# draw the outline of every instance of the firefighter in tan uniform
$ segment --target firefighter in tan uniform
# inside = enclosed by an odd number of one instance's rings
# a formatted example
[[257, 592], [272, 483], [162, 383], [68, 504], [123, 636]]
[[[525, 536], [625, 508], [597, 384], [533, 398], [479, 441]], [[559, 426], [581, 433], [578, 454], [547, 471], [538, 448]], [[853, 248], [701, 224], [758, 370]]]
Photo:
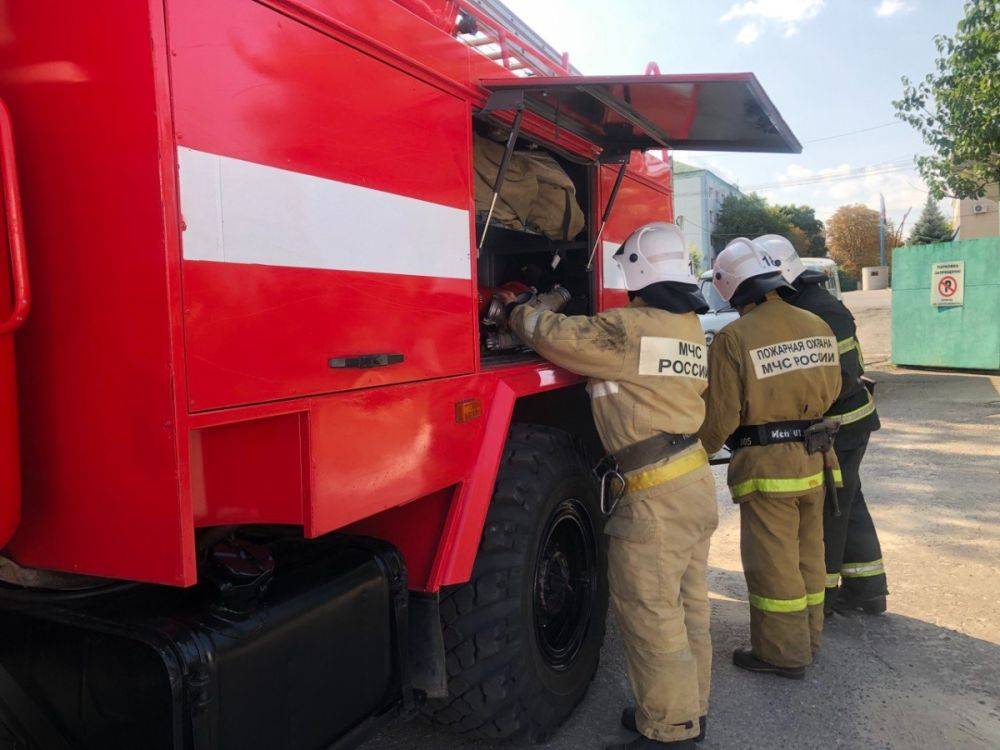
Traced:
[[841, 382], [837, 341], [828, 325], [815, 315], [785, 303], [775, 290], [786, 286], [776, 262], [762, 247], [743, 237], [731, 242], [715, 261], [713, 284], [742, 316], [718, 332], [711, 345], [706, 420], [698, 435], [709, 454], [719, 450], [727, 440], [734, 453], [728, 469], [728, 485], [741, 513], [741, 555], [750, 598], [751, 649], [734, 652], [734, 663], [741, 668], [801, 679], [821, 643], [825, 581], [823, 511], [830, 485], [841, 482], [831, 442], [837, 426], [822, 417], [839, 396]]
[[[614, 476], [623, 478], [622, 495], [605, 526], [609, 539], [609, 583], [613, 607], [623, 632], [629, 676], [638, 705], [622, 711], [622, 724], [640, 734], [631, 742], [610, 747], [632, 750], [688, 746], [703, 735], [708, 704], [711, 663], [706, 569], [710, 538], [718, 523], [714, 484], [706, 453], [695, 435], [705, 417], [702, 393], [707, 385], [707, 346], [696, 312], [708, 309], [697, 288], [681, 232], [675, 225], [659, 222], [640, 227], [613, 257], [624, 273], [631, 304], [590, 317], [558, 315], [568, 295], [560, 289], [513, 308], [509, 323], [520, 338], [553, 363], [588, 377], [594, 420], [609, 457], [605, 496], [616, 493]], [[602, 496], [609, 506], [614, 498]]]

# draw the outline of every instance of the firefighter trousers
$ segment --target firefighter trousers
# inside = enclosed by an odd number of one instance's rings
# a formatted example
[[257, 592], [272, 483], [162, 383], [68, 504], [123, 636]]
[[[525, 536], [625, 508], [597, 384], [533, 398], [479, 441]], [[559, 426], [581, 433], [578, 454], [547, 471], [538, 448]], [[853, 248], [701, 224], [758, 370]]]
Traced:
[[842, 516], [834, 517], [830, 508], [826, 508], [824, 515], [824, 533], [826, 568], [826, 610], [830, 611], [839, 594], [854, 601], [865, 601], [887, 594], [888, 590], [880, 543], [861, 488], [859, 469], [867, 448], [868, 438], [867, 434], [861, 441], [853, 441], [851, 447], [835, 446], [843, 478], [843, 486], [837, 493]]
[[694, 451], [686, 451], [662, 466], [685, 463], [696, 466], [684, 474], [625, 495], [605, 527], [609, 538], [609, 587], [613, 609], [622, 632], [629, 678], [636, 700], [636, 725], [641, 734], [652, 739], [669, 742], [695, 737], [699, 731], [699, 717], [707, 713], [711, 671], [711, 649], [706, 572], [710, 538], [718, 523], [714, 480], [700, 443]]
[[823, 518], [824, 493], [821, 487], [801, 496], [759, 498], [740, 504], [741, 522], [741, 555], [749, 593], [751, 642], [753, 655], [770, 663], [785, 667], [807, 666], [820, 647], [823, 621], [824, 575]]

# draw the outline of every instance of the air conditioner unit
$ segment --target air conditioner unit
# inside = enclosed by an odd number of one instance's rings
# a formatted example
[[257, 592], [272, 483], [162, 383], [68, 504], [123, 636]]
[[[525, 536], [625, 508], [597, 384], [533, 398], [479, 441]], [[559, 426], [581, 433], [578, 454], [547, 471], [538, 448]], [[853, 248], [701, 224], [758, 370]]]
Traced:
[[973, 207], [973, 213], [978, 214], [986, 212], [986, 207], [982, 204], [975, 204]]

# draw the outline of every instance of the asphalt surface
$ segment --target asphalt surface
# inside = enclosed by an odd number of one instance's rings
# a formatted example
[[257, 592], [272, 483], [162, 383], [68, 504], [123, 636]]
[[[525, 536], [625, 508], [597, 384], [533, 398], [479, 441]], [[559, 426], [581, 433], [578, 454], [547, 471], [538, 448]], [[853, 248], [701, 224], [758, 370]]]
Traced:
[[[721, 526], [713, 539], [709, 576], [714, 647], [713, 692], [705, 750], [760, 748], [1000, 748], [1000, 378], [984, 375], [897, 369], [888, 364], [890, 291], [848, 293], [844, 298], [859, 320], [859, 335], [870, 374], [878, 380], [877, 400], [884, 429], [874, 433], [862, 469], [863, 488], [881, 537], [890, 584], [889, 613], [883, 617], [835, 616], [826, 626], [824, 647], [803, 683], [739, 672], [729, 661], [732, 650], [747, 643], [748, 606], [739, 557], [739, 518], [725, 488], [724, 467], [716, 467]], [[608, 740], [630, 736], [616, 727], [618, 713], [630, 700], [619, 633], [611, 621], [599, 672], [583, 704], [545, 747], [554, 750], [601, 749]], [[418, 721], [391, 727], [365, 745], [365, 750], [484, 750], [497, 745], [454, 736]]]

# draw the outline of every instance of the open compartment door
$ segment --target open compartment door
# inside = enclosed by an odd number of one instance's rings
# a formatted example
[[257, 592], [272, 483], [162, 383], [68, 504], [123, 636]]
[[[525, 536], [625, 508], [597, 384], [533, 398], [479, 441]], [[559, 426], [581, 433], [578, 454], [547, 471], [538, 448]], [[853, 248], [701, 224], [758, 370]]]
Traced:
[[20, 197], [14, 147], [12, 118], [6, 104], [0, 99], [0, 548], [6, 547], [20, 520], [21, 492], [17, 393], [15, 366], [14, 334], [25, 321], [30, 305], [30, 294]]
[[751, 152], [800, 153], [802, 147], [752, 73], [729, 74], [542, 77], [525, 79], [511, 78], [482, 80], [481, 84], [492, 93], [484, 110], [509, 110], [522, 108], [602, 148], [602, 161], [610, 161], [633, 149], [667, 148], [677, 150], [701, 150]]
[[[10, 247], [6, 241], [0, 241], [0, 549], [6, 544], [18, 524], [21, 492], [17, 395], [14, 354], [14, 326], [8, 323], [15, 311], [15, 291], [12, 277]], [[0, 236], [5, 236], [7, 222], [5, 216], [0, 212]]]

